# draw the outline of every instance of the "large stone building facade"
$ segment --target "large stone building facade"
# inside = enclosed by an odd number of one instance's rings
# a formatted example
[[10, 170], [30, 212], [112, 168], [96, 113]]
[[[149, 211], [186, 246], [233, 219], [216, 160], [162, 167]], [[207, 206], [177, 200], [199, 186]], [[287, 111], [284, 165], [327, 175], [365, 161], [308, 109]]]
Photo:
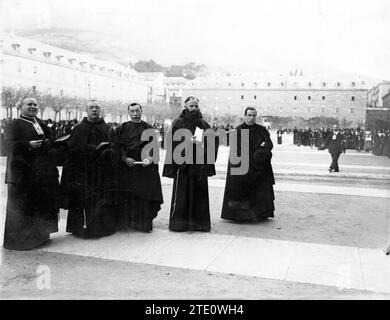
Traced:
[[367, 126], [371, 128], [382, 129], [386, 129], [390, 128], [390, 81], [384, 81], [379, 83], [373, 87], [368, 91], [368, 98], [366, 120]]
[[189, 82], [183, 90], [183, 96], [193, 95], [199, 98], [204, 112], [214, 117], [220, 115], [242, 116], [245, 108], [249, 106], [254, 106], [263, 117], [271, 116], [288, 117], [302, 117], [306, 119], [314, 117], [332, 117], [349, 123], [354, 126], [361, 126], [365, 123], [367, 99], [367, 91], [365, 82], [361, 80], [350, 81], [324, 80], [309, 80], [303, 77], [280, 77], [270, 79], [244, 78], [239, 79], [230, 77], [202, 78]]
[[77, 97], [89, 99], [94, 98], [103, 101], [136, 101], [146, 104], [148, 95], [148, 84], [138, 79], [136, 71], [116, 63], [98, 60], [88, 56], [80, 54], [14, 35], [3, 33], [0, 37], [0, 73], [2, 86], [7, 86], [31, 88], [40, 92], [60, 96]]

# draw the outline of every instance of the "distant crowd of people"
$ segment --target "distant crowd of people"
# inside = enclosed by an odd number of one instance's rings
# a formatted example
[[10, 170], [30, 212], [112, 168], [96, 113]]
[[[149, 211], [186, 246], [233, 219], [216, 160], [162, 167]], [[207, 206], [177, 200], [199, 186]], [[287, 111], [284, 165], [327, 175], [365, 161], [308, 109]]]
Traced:
[[[345, 128], [340, 130], [343, 140], [343, 148], [346, 149], [355, 150], [358, 152], [363, 152], [361, 151], [370, 152], [377, 156], [385, 156], [390, 158], [390, 129], [385, 130], [373, 129], [368, 128], [364, 130], [360, 128]], [[326, 143], [328, 135], [332, 135], [334, 130], [330, 128], [317, 128], [313, 129], [309, 128], [304, 129], [295, 127], [291, 131], [293, 134], [293, 143], [298, 146], [308, 146], [312, 148], [324, 149], [327, 148]]]

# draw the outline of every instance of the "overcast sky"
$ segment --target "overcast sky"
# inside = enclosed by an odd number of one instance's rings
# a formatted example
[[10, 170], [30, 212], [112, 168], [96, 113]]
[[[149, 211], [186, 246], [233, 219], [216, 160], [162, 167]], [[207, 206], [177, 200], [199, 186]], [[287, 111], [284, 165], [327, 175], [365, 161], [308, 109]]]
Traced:
[[390, 80], [390, 0], [384, 0], [129, 0], [2, 0], [3, 28], [42, 28], [61, 27], [88, 30], [111, 35], [113, 41], [130, 43], [136, 52], [141, 52], [164, 65], [185, 63], [192, 61], [209, 65], [228, 67], [255, 67], [269, 70], [300, 66], [307, 68], [311, 65], [325, 67], [330, 67]]

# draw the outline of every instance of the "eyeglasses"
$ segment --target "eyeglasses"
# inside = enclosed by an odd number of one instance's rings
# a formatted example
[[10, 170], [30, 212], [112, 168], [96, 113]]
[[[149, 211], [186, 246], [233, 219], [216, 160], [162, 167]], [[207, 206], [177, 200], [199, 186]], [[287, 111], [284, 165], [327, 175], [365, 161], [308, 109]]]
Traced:
[[28, 103], [27, 106], [37, 106], [37, 104], [35, 103]]

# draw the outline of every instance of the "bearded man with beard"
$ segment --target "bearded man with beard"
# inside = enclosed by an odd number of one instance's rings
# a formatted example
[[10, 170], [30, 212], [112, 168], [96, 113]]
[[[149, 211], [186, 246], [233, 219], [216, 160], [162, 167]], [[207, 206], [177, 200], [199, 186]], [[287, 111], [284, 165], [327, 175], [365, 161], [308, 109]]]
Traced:
[[[202, 118], [202, 114], [199, 110], [199, 100], [194, 97], [188, 97], [185, 101], [185, 108], [179, 116], [172, 122], [171, 132], [167, 135], [172, 139], [178, 129], [187, 129], [193, 136], [190, 142], [183, 137], [180, 141], [172, 141], [172, 148], [168, 147], [163, 172], [163, 176], [174, 179], [173, 190], [170, 213], [169, 228], [172, 231], [210, 231], [211, 227], [210, 216], [208, 186], [208, 177], [216, 174], [214, 164], [217, 153], [218, 145], [217, 139], [210, 141], [216, 137], [208, 134], [212, 132], [210, 125]], [[183, 164], [175, 158], [175, 150], [178, 146], [187, 143], [189, 148], [182, 150], [181, 155], [192, 148], [192, 152], [190, 156], [194, 161], [189, 161], [185, 160]], [[207, 137], [204, 138], [203, 145], [199, 149], [199, 141], [196, 140], [194, 135], [197, 129], [208, 131]], [[203, 152], [204, 162], [201, 164], [194, 160], [198, 159], [197, 152]], [[213, 154], [213, 161], [207, 163], [207, 153]]]

